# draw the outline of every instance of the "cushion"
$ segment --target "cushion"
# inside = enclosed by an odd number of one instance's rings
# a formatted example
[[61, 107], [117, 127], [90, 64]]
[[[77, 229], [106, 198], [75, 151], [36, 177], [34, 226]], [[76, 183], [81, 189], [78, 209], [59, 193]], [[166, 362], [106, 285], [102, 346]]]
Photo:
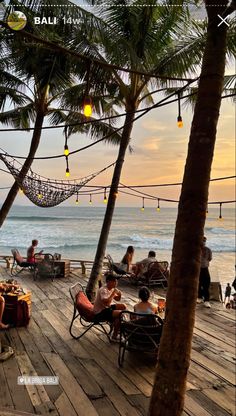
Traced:
[[16, 253], [15, 258], [16, 262], [20, 265], [24, 260], [23, 257], [21, 257], [19, 253]]
[[81, 290], [76, 296], [76, 306], [78, 311], [82, 317], [83, 318], [88, 321], [93, 321], [93, 319], [95, 315], [93, 311], [93, 307], [94, 308], [92, 304], [87, 297]]

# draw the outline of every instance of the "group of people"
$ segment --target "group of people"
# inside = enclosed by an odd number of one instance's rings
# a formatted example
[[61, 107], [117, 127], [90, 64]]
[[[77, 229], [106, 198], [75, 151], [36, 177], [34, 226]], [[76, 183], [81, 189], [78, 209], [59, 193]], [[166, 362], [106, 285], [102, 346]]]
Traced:
[[[94, 306], [95, 319], [99, 321], [107, 321], [113, 323], [113, 332], [111, 338], [112, 341], [117, 341], [119, 332], [119, 316], [122, 311], [126, 309], [126, 305], [120, 302], [122, 294], [120, 290], [117, 287], [117, 279], [114, 274], [108, 273], [106, 276], [106, 284], [100, 288], [99, 288], [95, 299]], [[139, 297], [140, 301], [134, 306], [134, 312], [145, 314], [157, 313], [157, 308], [154, 304], [149, 301], [150, 296], [150, 292], [148, 288], [144, 286], [139, 291]], [[112, 303], [115, 299], [116, 303]]]
[[128, 246], [127, 250], [119, 265], [119, 267], [121, 270], [131, 274], [133, 278], [137, 278], [138, 279], [141, 275], [142, 277], [145, 272], [147, 272], [149, 264], [157, 261], [156, 255], [155, 251], [151, 250], [149, 252], [147, 257], [142, 260], [137, 262], [133, 265], [134, 247], [132, 246]]

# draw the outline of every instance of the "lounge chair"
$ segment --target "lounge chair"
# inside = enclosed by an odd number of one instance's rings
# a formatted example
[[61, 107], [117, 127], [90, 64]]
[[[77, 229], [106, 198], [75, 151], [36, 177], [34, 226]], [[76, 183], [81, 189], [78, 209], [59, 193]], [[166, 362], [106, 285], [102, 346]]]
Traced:
[[[104, 333], [107, 337], [110, 342], [110, 336], [112, 329], [112, 323], [105, 321], [98, 321], [93, 311], [93, 304], [89, 300], [86, 295], [84, 287], [80, 283], [76, 283], [76, 284], [69, 288], [69, 290], [73, 303], [74, 308], [73, 315], [69, 330], [70, 333], [73, 338], [78, 340], [90, 330], [90, 329], [95, 328], [100, 331]], [[72, 329], [74, 322], [78, 317], [81, 324], [85, 329], [80, 335], [75, 335], [72, 331]], [[108, 325], [108, 331], [107, 327]]]
[[43, 253], [45, 254], [35, 254], [34, 257], [35, 261], [34, 276], [34, 280], [35, 280], [39, 277], [50, 277], [52, 281], [53, 281], [55, 277], [59, 272], [59, 266], [55, 265], [54, 257], [52, 254], [48, 253]]
[[119, 366], [123, 365], [124, 358], [126, 350], [140, 352], [143, 354], [150, 354], [156, 357], [158, 350], [163, 327], [163, 320], [159, 316], [152, 314], [143, 314], [127, 311], [122, 311], [120, 315], [120, 332], [119, 351], [118, 362]]
[[13, 249], [11, 250], [13, 257], [13, 263], [11, 269], [11, 275], [16, 275], [20, 274], [23, 270], [27, 269], [31, 271], [31, 272], [34, 271], [34, 264], [28, 262], [22, 257], [17, 249]]
[[117, 279], [123, 278], [127, 278], [130, 279], [131, 274], [123, 270], [117, 266], [114, 262], [112, 258], [108, 253], [106, 256], [106, 258], [108, 261], [108, 268], [109, 272], [113, 273], [115, 274]]
[[166, 288], [168, 284], [169, 271], [168, 268], [169, 265], [167, 261], [163, 261], [159, 262], [155, 261], [157, 262], [151, 262], [148, 264], [148, 268], [146, 272], [140, 277], [137, 279], [139, 283], [144, 284], [148, 286], [155, 286], [160, 285], [164, 288]]

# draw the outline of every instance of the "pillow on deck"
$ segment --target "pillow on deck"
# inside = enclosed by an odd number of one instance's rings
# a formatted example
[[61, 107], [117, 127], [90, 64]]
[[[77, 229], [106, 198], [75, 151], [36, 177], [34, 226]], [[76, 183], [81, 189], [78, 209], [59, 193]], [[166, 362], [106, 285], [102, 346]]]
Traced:
[[78, 311], [82, 317], [89, 321], [92, 321], [95, 315], [93, 311], [93, 307], [94, 308], [92, 304], [87, 297], [81, 290], [76, 296], [76, 306]]

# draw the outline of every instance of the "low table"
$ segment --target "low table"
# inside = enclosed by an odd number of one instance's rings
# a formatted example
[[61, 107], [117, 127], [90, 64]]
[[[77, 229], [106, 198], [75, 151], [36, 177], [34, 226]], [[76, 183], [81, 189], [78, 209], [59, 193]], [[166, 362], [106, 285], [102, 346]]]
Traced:
[[69, 277], [70, 273], [70, 260], [68, 259], [62, 259], [60, 260], [54, 260], [55, 267], [56, 266], [58, 266], [59, 270], [59, 271], [56, 276], [59, 277]]
[[17, 305], [20, 300], [23, 300], [27, 302], [29, 309], [29, 313], [31, 316], [31, 292], [27, 290], [27, 293], [18, 293], [20, 294], [15, 293], [11, 293], [3, 294], [2, 296], [4, 297], [5, 301], [5, 306], [2, 321], [6, 324], [10, 324], [14, 326], [17, 326]]

